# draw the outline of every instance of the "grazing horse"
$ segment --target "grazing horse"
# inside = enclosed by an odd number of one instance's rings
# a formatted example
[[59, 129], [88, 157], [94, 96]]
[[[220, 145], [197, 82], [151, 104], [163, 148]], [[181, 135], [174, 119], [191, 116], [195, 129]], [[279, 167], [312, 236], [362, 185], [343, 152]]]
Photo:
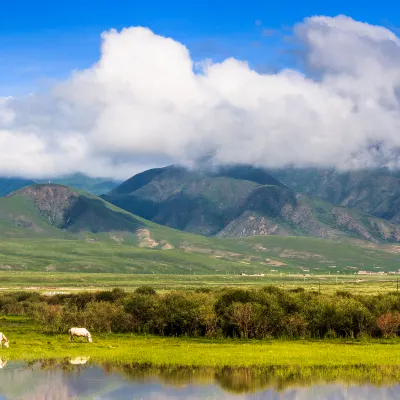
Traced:
[[75, 339], [74, 338], [75, 336], [80, 337], [86, 337], [90, 343], [92, 342], [92, 338], [90, 333], [86, 328], [82, 328], [72, 327], [74, 328], [70, 328], [68, 332], [70, 341]]
[[7, 349], [9, 346], [9, 342], [5, 335], [1, 332], [0, 333], [0, 347], [2, 348], [4, 343], [4, 345]]

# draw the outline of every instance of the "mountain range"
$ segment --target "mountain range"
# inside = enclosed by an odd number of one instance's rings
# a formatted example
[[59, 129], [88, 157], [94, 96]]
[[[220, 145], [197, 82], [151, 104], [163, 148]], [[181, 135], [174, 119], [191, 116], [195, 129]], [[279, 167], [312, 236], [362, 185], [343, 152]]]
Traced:
[[[215, 170], [189, 170], [182, 167], [171, 166], [149, 170], [134, 176], [101, 197], [127, 211], [162, 225], [200, 235], [224, 237], [241, 237], [261, 235], [306, 236], [333, 239], [354, 238], [376, 242], [400, 242], [400, 226], [361, 209], [346, 207], [339, 203], [333, 204], [321, 196], [310, 197], [306, 184], [301, 192], [289, 178], [289, 173], [284, 180], [279, 174], [273, 175], [268, 171], [250, 166], [228, 166]], [[302, 182], [306, 183], [307, 177]]]
[[[32, 193], [34, 187], [37, 193], [39, 187], [55, 188], [58, 184], [97, 194], [104, 193], [101, 201], [81, 194], [80, 201], [74, 201], [74, 208], [63, 212], [69, 216], [58, 224], [64, 230], [78, 229], [77, 214], [85, 211], [99, 226], [82, 224], [88, 231], [115, 230], [121, 220], [114, 227], [109, 216], [98, 210], [98, 204], [110, 203], [127, 212], [158, 224], [199, 235], [223, 237], [241, 237], [267, 235], [292, 236], [308, 236], [321, 238], [347, 240], [358, 239], [374, 242], [400, 242], [400, 175], [386, 170], [339, 172], [334, 170], [302, 169], [290, 168], [270, 170], [243, 165], [234, 165], [211, 169], [191, 170], [177, 166], [152, 169], [142, 172], [123, 182], [88, 177], [82, 174], [76, 174], [55, 179], [46, 184], [47, 180], [41, 180], [43, 187], [28, 179], [16, 178], [0, 178], [0, 194], [4, 196], [10, 194]], [[103, 216], [106, 222], [97, 217], [93, 217], [93, 210]], [[50, 195], [41, 200], [41, 204], [52, 201]], [[56, 194], [62, 197], [62, 189], [56, 189]]]
[[388, 220], [394, 223], [400, 223], [400, 172], [384, 169], [349, 171], [339, 171], [331, 169], [303, 168], [284, 168], [269, 171], [274, 177], [295, 191], [317, 198], [324, 200], [333, 204], [355, 209], [364, 214], [368, 214]]

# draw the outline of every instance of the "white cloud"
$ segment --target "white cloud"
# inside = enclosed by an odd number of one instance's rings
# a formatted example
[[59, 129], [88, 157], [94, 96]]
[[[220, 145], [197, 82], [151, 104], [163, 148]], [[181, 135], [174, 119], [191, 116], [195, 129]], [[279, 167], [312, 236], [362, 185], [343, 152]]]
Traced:
[[221, 63], [204, 62], [194, 65], [187, 48], [173, 39], [161, 37], [144, 28], [131, 28], [104, 33], [100, 61], [87, 70], [74, 72], [69, 79], [54, 86], [51, 91], [22, 98], [8, 98], [0, 101], [0, 173], [33, 176], [53, 175], [79, 171], [90, 174], [124, 178], [146, 168], [171, 162], [191, 165], [204, 155], [211, 155], [215, 163], [243, 162], [264, 166], [280, 166], [286, 164], [332, 166], [343, 168], [372, 167], [378, 165], [399, 167], [398, 149], [400, 145], [400, 38], [385, 28], [355, 21], [345, 16], [332, 17], [311, 17], [296, 26], [294, 32], [302, 51], [310, 78], [289, 68], [277, 74], [262, 74], [250, 69], [247, 63], [230, 58]]

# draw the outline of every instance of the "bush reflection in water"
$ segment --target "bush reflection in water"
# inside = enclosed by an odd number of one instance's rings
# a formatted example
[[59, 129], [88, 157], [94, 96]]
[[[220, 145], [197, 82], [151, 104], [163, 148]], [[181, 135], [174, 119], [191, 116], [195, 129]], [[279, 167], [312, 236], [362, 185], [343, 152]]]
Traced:
[[[234, 393], [254, 393], [261, 390], [270, 389], [281, 391], [291, 388], [305, 387], [312, 385], [332, 383], [342, 383], [350, 385], [360, 385], [389, 386], [400, 383], [400, 367], [390, 366], [368, 367], [364, 366], [342, 367], [293, 367], [281, 366], [257, 367], [222, 367], [218, 368], [167, 366], [160, 367], [147, 364], [126, 364], [104, 363], [99, 365], [107, 375], [118, 373], [135, 382], [158, 381], [164, 384], [177, 387], [193, 384], [200, 385], [216, 384], [226, 391]], [[70, 362], [74, 359], [67, 359], [61, 361], [50, 359], [26, 363], [26, 368], [49, 370], [61, 369], [66, 372], [82, 369], [97, 365], [93, 364], [85, 357], [81, 357], [82, 363]]]

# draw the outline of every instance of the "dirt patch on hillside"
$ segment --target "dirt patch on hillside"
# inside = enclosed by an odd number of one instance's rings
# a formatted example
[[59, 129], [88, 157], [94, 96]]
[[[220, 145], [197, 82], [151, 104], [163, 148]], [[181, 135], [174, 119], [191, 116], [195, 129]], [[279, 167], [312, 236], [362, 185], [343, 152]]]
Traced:
[[170, 250], [174, 249], [174, 246], [167, 242], [168, 241], [163, 240], [161, 242], [160, 240], [161, 249], [164, 250]]
[[160, 240], [162, 241], [158, 242], [151, 237], [151, 232], [147, 229], [143, 228], [136, 231], [136, 235], [139, 241], [139, 247], [150, 248], [159, 248], [162, 250], [168, 250], [175, 249], [173, 248], [175, 247], [165, 240]]
[[190, 252], [202, 254], [210, 254], [213, 252], [212, 250], [208, 248], [203, 248], [184, 244], [179, 247], [185, 251]]
[[120, 244], [122, 244], [124, 241], [124, 237], [115, 233], [116, 232], [110, 232], [109, 235], [110, 239], [111, 239]]
[[139, 229], [136, 231], [136, 235], [139, 241], [139, 246], [142, 247], [151, 248], [155, 248], [160, 244], [154, 240], [151, 236], [150, 231], [147, 229]]
[[265, 263], [263, 264], [274, 266], [278, 266], [276, 267], [283, 266], [287, 266], [287, 264], [281, 261], [272, 259], [267, 259]]
[[63, 228], [70, 222], [70, 217], [68, 213], [70, 209], [78, 200], [79, 196], [68, 187], [61, 185], [50, 184], [48, 185], [33, 185], [11, 193], [8, 197], [11, 197], [17, 195], [21, 195], [29, 198], [33, 200], [40, 213], [48, 219], [49, 224]]
[[289, 250], [285, 250], [279, 254], [279, 257], [284, 258], [293, 258], [306, 259], [313, 258], [324, 259], [324, 256], [318, 254], [306, 252], [297, 251]]

